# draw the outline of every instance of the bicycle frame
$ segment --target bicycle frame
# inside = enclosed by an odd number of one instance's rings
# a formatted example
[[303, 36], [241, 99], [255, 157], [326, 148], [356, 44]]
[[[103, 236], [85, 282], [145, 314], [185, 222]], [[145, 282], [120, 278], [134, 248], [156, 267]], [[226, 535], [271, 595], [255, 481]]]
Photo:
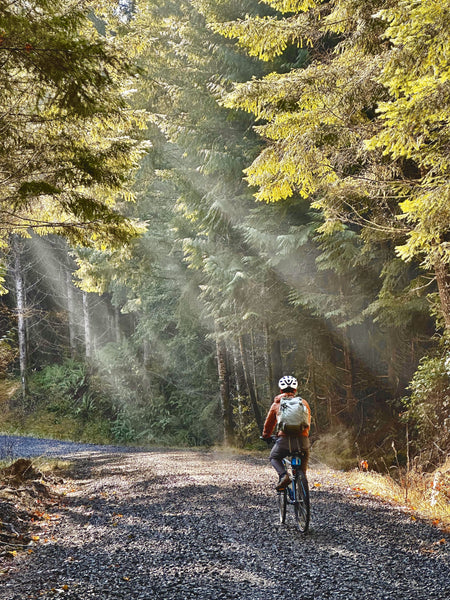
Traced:
[[301, 456], [297, 453], [293, 453], [293, 455], [287, 458], [283, 459], [284, 464], [287, 472], [291, 475], [291, 482], [287, 488], [287, 497], [286, 499], [288, 504], [295, 505], [298, 500], [296, 496], [297, 495], [295, 483], [299, 475], [301, 464]]
[[301, 533], [306, 534], [308, 530], [310, 518], [310, 508], [308, 483], [305, 475], [301, 468], [301, 453], [295, 452], [283, 460], [286, 471], [291, 477], [291, 482], [286, 489], [277, 492], [280, 523], [284, 524], [286, 520], [286, 509], [287, 505], [293, 506], [296, 524], [298, 529]]

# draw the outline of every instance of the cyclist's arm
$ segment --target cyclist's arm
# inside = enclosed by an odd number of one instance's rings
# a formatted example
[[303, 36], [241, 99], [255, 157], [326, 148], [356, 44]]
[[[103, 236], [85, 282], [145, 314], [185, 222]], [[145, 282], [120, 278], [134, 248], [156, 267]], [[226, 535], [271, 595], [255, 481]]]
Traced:
[[276, 403], [273, 403], [266, 418], [263, 429], [262, 437], [269, 438], [272, 434], [275, 428], [277, 420], [278, 406]]

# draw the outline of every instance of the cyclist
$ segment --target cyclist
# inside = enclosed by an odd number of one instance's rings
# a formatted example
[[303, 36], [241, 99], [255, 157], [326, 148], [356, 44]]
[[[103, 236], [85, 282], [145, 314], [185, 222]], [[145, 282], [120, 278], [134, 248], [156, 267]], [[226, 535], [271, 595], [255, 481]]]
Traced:
[[[303, 401], [308, 413], [308, 426], [296, 435], [288, 435], [280, 431], [277, 434], [277, 440], [271, 451], [269, 458], [272, 465], [279, 476], [279, 480], [276, 489], [280, 491], [286, 488], [289, 484], [291, 480], [284, 467], [282, 459], [289, 455], [292, 451], [297, 450], [302, 453], [301, 469], [306, 473], [306, 471], [309, 455], [309, 435], [311, 416], [310, 407], [304, 399]], [[279, 381], [280, 394], [276, 396], [266, 418], [262, 434], [262, 439], [270, 439], [276, 426], [278, 413], [280, 406], [280, 400], [285, 397], [295, 397], [297, 391], [298, 383], [295, 377], [288, 375], [282, 377]]]

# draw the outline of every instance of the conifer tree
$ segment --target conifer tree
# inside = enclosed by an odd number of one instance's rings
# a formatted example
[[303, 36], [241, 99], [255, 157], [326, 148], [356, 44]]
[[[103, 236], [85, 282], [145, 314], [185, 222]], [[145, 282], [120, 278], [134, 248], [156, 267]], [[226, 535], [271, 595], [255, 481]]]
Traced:
[[94, 25], [94, 12], [99, 17], [110, 18], [114, 7], [106, 1], [99, 5], [88, 1], [37, 0], [31, 4], [21, 0], [12, 3], [2, 2], [0, 6], [0, 58], [2, 62], [0, 77], [0, 187], [1, 241], [6, 244], [9, 233], [23, 233], [30, 229], [46, 235], [50, 232], [66, 235], [75, 243], [109, 243], [115, 240], [123, 241], [133, 235], [133, 225], [122, 217], [114, 205], [118, 197], [128, 197], [129, 176], [139, 157], [139, 146], [135, 135], [136, 127], [142, 125], [142, 116], [129, 109], [125, 96], [130, 79], [136, 71], [120, 40], [104, 19], [101, 33]]
[[397, 252], [406, 260], [423, 258], [425, 267], [434, 269], [439, 290], [441, 311], [448, 327], [449, 315], [447, 240], [448, 120], [446, 113], [448, 102], [446, 65], [448, 8], [437, 2], [426, 4], [391, 2], [389, 8], [376, 0], [320, 3], [313, 0], [305, 2], [264, 0], [280, 13], [260, 19], [250, 18], [214, 26], [217, 31], [235, 39], [252, 53], [266, 60], [282, 54], [291, 43], [306, 48], [309, 56], [303, 67], [236, 85], [226, 104], [251, 111], [263, 122], [257, 129], [270, 143], [247, 169], [248, 182], [257, 187], [256, 199], [270, 202], [284, 199], [297, 193], [306, 198], [326, 216], [322, 232], [340, 230], [343, 222], [356, 224], [367, 239], [375, 232], [397, 246]]

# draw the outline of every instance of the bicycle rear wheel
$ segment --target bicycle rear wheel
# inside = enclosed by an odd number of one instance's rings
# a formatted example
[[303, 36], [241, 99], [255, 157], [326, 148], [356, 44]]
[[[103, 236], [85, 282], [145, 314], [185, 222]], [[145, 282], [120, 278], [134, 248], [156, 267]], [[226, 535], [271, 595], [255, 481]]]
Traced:
[[286, 518], [287, 495], [287, 493], [286, 488], [285, 490], [279, 491], [277, 494], [277, 502], [278, 506], [280, 523], [284, 525]]
[[295, 479], [295, 503], [294, 508], [296, 524], [300, 532], [306, 534], [308, 530], [310, 519], [310, 505], [308, 481], [304, 472], [300, 470], [297, 477]]

